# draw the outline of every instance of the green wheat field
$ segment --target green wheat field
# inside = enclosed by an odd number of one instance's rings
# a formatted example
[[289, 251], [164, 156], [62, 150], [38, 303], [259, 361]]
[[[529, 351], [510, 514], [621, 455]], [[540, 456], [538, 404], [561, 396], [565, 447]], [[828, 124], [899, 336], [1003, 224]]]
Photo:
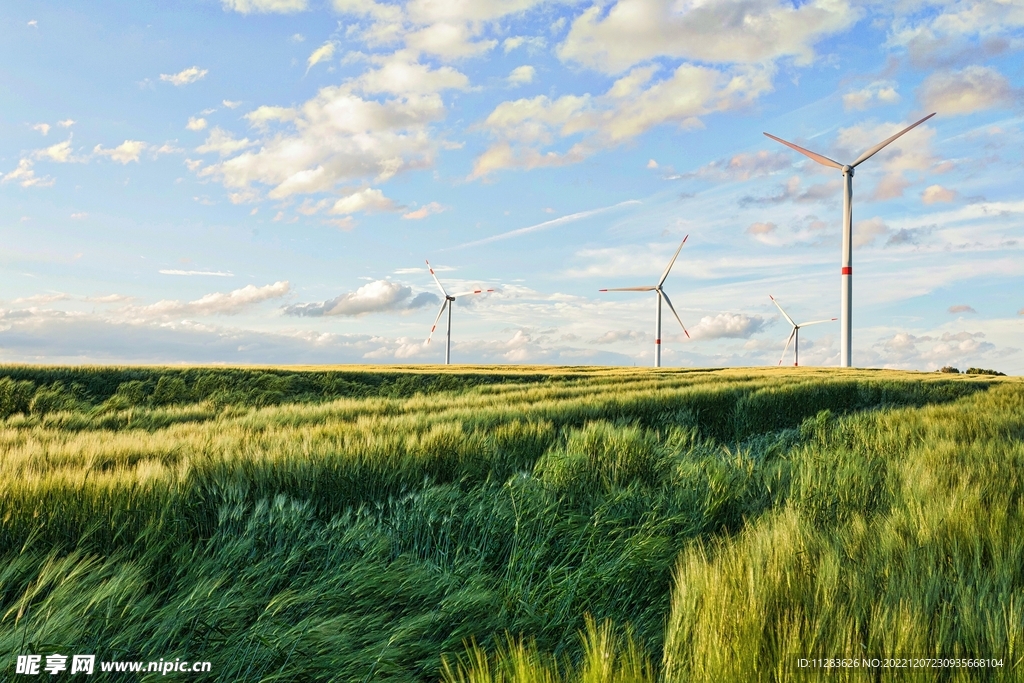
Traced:
[[[330, 681], [412, 681], [549, 683], [1024, 680], [1024, 379], [1011, 377], [823, 369], [658, 370], [591, 368], [52, 368], [0, 367], [0, 680], [37, 680], [13, 673], [16, 654], [91, 653], [104, 660], [209, 660], [210, 674], [114, 674], [39, 676], [47, 680]], [[998, 658], [996, 668], [814, 670], [797, 665], [801, 658], [890, 658]]]

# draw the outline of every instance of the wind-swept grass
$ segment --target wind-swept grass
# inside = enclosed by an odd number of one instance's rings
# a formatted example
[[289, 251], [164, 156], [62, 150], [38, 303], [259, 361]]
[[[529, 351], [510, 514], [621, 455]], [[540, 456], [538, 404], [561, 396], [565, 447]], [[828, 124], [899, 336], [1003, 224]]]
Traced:
[[[12, 369], [0, 373], [0, 404], [14, 406], [0, 428], [0, 653], [90, 652], [102, 659], [210, 659], [215, 681], [379, 680], [520, 681], [672, 681], [789, 680], [796, 657], [848, 653], [1004, 656], [1006, 681], [1020, 675], [1024, 541], [1020, 541], [1024, 419], [1024, 385], [1014, 378], [809, 370], [702, 372], [598, 369], [444, 372], [115, 369]], [[916, 680], [957, 680], [957, 674], [931, 672]]]

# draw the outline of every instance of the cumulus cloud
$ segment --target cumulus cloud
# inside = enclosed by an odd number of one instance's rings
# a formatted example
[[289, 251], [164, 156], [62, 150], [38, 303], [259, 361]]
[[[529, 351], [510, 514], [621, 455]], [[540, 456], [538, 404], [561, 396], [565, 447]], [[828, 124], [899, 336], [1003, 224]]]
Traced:
[[195, 66], [192, 66], [181, 71], [176, 74], [160, 74], [160, 81], [169, 82], [176, 86], [181, 86], [193, 83], [205, 77], [208, 73], [208, 69], [201, 69]]
[[715, 160], [693, 172], [684, 175], [685, 178], [702, 178], [726, 181], [743, 181], [793, 167], [793, 154], [782, 151], [773, 151], [762, 150], [755, 153], [739, 153], [727, 159]]
[[32, 130], [39, 132], [43, 135], [46, 136], [51, 128], [49, 124], [44, 123], [40, 123], [32, 126]]
[[367, 188], [336, 200], [328, 212], [337, 215], [346, 215], [358, 212], [389, 211], [395, 210], [395, 205], [393, 201], [385, 196], [379, 189]]
[[410, 211], [402, 215], [402, 219], [413, 220], [418, 220], [423, 219], [431, 215], [443, 212], [446, 208], [436, 202], [431, 202], [415, 210]]
[[870, 219], [861, 221], [854, 223], [853, 236], [853, 247], [861, 247], [873, 244], [880, 237], [886, 236], [891, 233], [890, 229], [879, 216]]
[[199, 131], [203, 130], [207, 127], [207, 123], [206, 119], [199, 117], [189, 117], [186, 127], [189, 130], [195, 131]]
[[536, 72], [533, 66], [528, 65], [525, 65], [514, 68], [510, 73], [507, 80], [510, 85], [515, 86], [531, 83], [535, 79]]
[[323, 302], [299, 304], [293, 304], [285, 307], [284, 312], [289, 315], [315, 317], [329, 315], [358, 316], [370, 313], [400, 310], [411, 310], [438, 303], [441, 299], [428, 292], [423, 292], [413, 297], [411, 288], [388, 280], [376, 280], [360, 287], [354, 292], [347, 293]]
[[71, 126], [75, 124], [75, 121], [69, 118], [64, 120], [58, 121], [58, 126], [66, 128]]
[[948, 312], [952, 314], [963, 313], [977, 313], [977, 311], [972, 307], [968, 305], [954, 305], [948, 308]]
[[41, 160], [46, 160], [59, 163], [65, 163], [73, 161], [80, 161], [80, 159], [76, 159], [72, 157], [71, 138], [67, 140], [37, 151], [33, 153], [33, 158]]
[[250, 190], [259, 185], [271, 187], [269, 196], [279, 200], [297, 194], [330, 191], [342, 183], [370, 179], [384, 181], [405, 170], [428, 167], [432, 162], [437, 143], [429, 135], [429, 125], [443, 117], [445, 109], [437, 94], [412, 95], [383, 102], [363, 99], [348, 86], [329, 86], [321, 89], [317, 95], [299, 108], [274, 112], [275, 119], [291, 127], [259, 141], [260, 149], [231, 156], [233, 152], [255, 144], [246, 139], [239, 141], [215, 128], [206, 144], [196, 150], [202, 153], [215, 151], [228, 158], [198, 170], [200, 177], [217, 179], [231, 190]]
[[891, 81], [876, 81], [862, 89], [849, 92], [843, 95], [842, 99], [845, 111], [862, 110], [878, 104], [894, 104], [899, 102], [901, 98], [896, 90], [897, 84]]
[[995, 345], [984, 340], [985, 333], [961, 331], [956, 333], [944, 332], [940, 335], [923, 335], [919, 336], [906, 332], [898, 332], [891, 337], [880, 340], [875, 346], [886, 361], [911, 366], [936, 368], [966, 362], [983, 360], [987, 354], [995, 350]]
[[761, 330], [764, 324], [764, 319], [759, 315], [749, 316], [745, 314], [727, 313], [721, 313], [714, 316], [704, 316], [696, 326], [689, 330], [691, 339], [698, 340], [706, 340], [724, 338], [747, 338]]
[[50, 187], [54, 184], [55, 180], [48, 176], [40, 177], [36, 176], [31, 159], [23, 158], [15, 169], [9, 172], [0, 179], [0, 183], [16, 182], [22, 187]]
[[[498, 140], [476, 159], [471, 178], [481, 178], [503, 168], [534, 168], [578, 163], [598, 151], [624, 143], [659, 125], [673, 124], [685, 130], [703, 128], [700, 116], [747, 107], [772, 88], [770, 66], [738, 67], [724, 71], [709, 67], [683, 64], [662, 80], [655, 80], [657, 66], [639, 67], [617, 80], [604, 95], [566, 95], [553, 99], [544, 96], [503, 102], [494, 109], [482, 125]], [[543, 151], [543, 147], [566, 138], [581, 138], [564, 152]]]
[[595, 338], [589, 340], [589, 343], [602, 345], [611, 344], [615, 344], [621, 342], [646, 342], [651, 339], [651, 335], [645, 332], [616, 330], [618, 331], [609, 331]]
[[738, 202], [742, 206], [781, 204], [785, 202], [806, 203], [812, 203], [831, 199], [839, 193], [842, 185], [840, 180], [834, 180], [823, 183], [815, 184], [804, 188], [800, 176], [791, 176], [775, 195], [757, 197], [753, 196], [742, 196]]
[[931, 185], [924, 190], [921, 195], [923, 203], [929, 205], [937, 203], [946, 203], [951, 202], [957, 197], [957, 193], [953, 190], [948, 189], [938, 185]]
[[609, 73], [620, 73], [634, 65], [662, 56], [696, 60], [702, 62], [761, 64], [783, 56], [794, 57], [800, 65], [813, 62], [813, 45], [824, 37], [848, 29], [860, 14], [844, 0], [818, 0], [796, 5], [775, 0], [731, 1], [708, 3], [669, 3], [656, 0], [618, 0], [610, 9], [597, 2], [574, 20], [568, 35], [558, 49], [559, 58]]
[[223, 157], [253, 146], [255, 143], [246, 138], [240, 140], [236, 139], [229, 133], [218, 127], [214, 127], [210, 132], [204, 144], [196, 148], [196, 151], [203, 154], [215, 153]]
[[924, 107], [930, 111], [937, 111], [944, 115], [963, 115], [994, 108], [1011, 106], [1016, 98], [1016, 93], [1006, 78], [993, 68], [974, 65], [959, 71], [947, 71], [935, 73], [927, 77], [916, 94]]
[[543, 49], [547, 44], [545, 38], [538, 36], [534, 37], [522, 36], [513, 36], [505, 39], [502, 43], [502, 48], [506, 54], [524, 45], [533, 49]]
[[138, 162], [140, 154], [148, 147], [147, 143], [141, 141], [127, 140], [120, 145], [114, 148], [105, 148], [101, 145], [96, 145], [93, 150], [93, 154], [99, 156], [107, 156], [112, 160], [126, 165], [131, 162]]
[[894, 5], [896, 12], [888, 41], [889, 46], [906, 53], [916, 66], [932, 68], [997, 56], [1019, 47], [1015, 34], [1024, 24], [1024, 14], [1017, 3], [998, 0], [977, 0], [971, 3], [953, 0], [921, 6], [916, 4]]
[[284, 14], [305, 11], [308, 7], [308, 0], [222, 0], [222, 4], [225, 10], [231, 10], [242, 14], [257, 13], [280, 13]]
[[233, 101], [226, 99], [222, 100], [222, 105], [229, 109], [235, 109], [243, 103], [240, 101]]
[[284, 296], [290, 291], [289, 281], [279, 281], [273, 284], [260, 287], [251, 285], [225, 293], [219, 292], [208, 294], [196, 300], [185, 303], [177, 301], [165, 300], [146, 306], [133, 309], [133, 313], [145, 316], [159, 316], [164, 317], [190, 315], [204, 316], [209, 315], [235, 315], [259, 303]]

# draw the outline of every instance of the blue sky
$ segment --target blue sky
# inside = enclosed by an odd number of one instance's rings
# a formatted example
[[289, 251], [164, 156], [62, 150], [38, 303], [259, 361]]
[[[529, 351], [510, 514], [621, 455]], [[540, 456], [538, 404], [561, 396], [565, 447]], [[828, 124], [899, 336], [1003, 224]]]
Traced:
[[[600, 288], [654, 284], [683, 237], [690, 235], [665, 286], [692, 338], [664, 311], [664, 366], [775, 365], [790, 330], [769, 299], [770, 293], [799, 321], [839, 316], [841, 177], [761, 135], [764, 130], [844, 162], [929, 112], [936, 116], [858, 168], [854, 186], [854, 365], [929, 370], [949, 364], [1024, 373], [1024, 198], [1021, 194], [1024, 16], [1022, 1], [850, 2], [846, 0], [538, 1], [184, 0], [174, 3], [12, 2], [0, 11], [0, 361], [43, 363], [430, 363], [443, 361], [442, 336], [423, 344], [442, 299], [423, 262], [429, 258], [449, 292], [491, 287], [495, 292], [458, 298], [453, 315], [453, 362], [650, 365], [653, 358], [654, 295], [598, 292]], [[812, 326], [801, 334], [801, 364], [838, 365], [838, 326]]]

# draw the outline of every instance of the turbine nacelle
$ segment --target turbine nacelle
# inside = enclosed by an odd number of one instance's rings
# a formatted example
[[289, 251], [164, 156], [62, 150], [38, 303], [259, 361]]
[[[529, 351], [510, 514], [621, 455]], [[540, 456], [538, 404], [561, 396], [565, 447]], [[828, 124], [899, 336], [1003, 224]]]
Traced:
[[426, 261], [429, 272], [442, 293], [444, 299], [429, 333], [423, 345], [429, 345], [433, 334], [436, 329], [437, 324], [447, 308], [448, 314], [448, 320], [446, 338], [445, 364], [450, 364], [451, 326], [451, 317], [452, 305], [455, 301], [457, 297], [486, 292], [493, 292], [493, 289], [487, 289], [477, 288], [470, 291], [458, 293], [453, 295], [448, 293], [438, 279], [431, 265]]
[[666, 302], [682, 328], [687, 338], [690, 336], [663, 287], [663, 285], [669, 274], [683, 246], [688, 238], [686, 234], [656, 285], [633, 287], [600, 289], [601, 292], [618, 291], [632, 291], [641, 292], [654, 291], [658, 296], [658, 301], [656, 323], [655, 356], [655, 367], [660, 367], [661, 349], [661, 304], [662, 298]]
[[[765, 132], [764, 135], [800, 153], [818, 163], [841, 171], [844, 179], [843, 239], [841, 273], [841, 320], [840, 363], [841, 367], [850, 367], [852, 363], [852, 217], [853, 179], [856, 167], [873, 156], [898, 138], [936, 115], [932, 113], [864, 152], [852, 164], [841, 164], [836, 161]], [[798, 327], [793, 332], [798, 335]]]

